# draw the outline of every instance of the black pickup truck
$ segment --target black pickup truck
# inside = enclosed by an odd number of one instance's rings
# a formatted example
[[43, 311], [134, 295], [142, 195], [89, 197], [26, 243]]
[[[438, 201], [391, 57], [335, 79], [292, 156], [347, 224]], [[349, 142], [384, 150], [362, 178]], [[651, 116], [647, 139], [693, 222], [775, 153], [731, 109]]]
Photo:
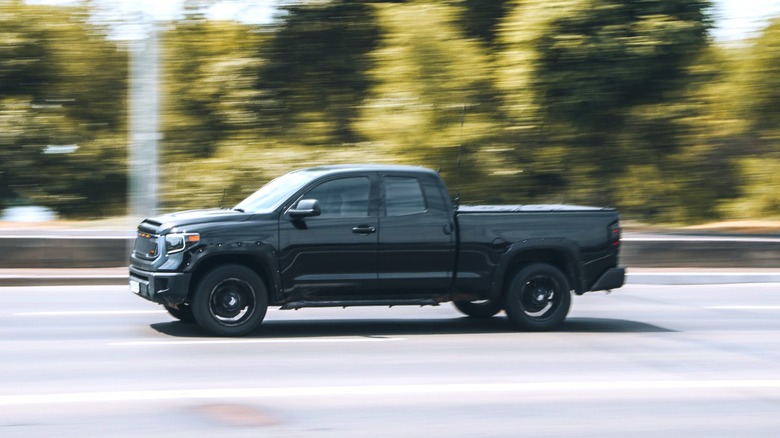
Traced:
[[313, 307], [432, 305], [450, 301], [463, 313], [474, 318], [488, 318], [504, 310], [511, 321], [524, 330], [552, 330], [561, 324], [569, 311], [571, 295], [622, 287], [626, 270], [618, 265], [621, 229], [616, 209], [553, 205], [455, 207], [438, 173], [421, 167], [380, 165], [343, 165], [303, 169], [276, 178], [233, 208], [178, 212], [141, 221], [130, 262], [130, 291], [163, 306], [179, 320], [196, 322], [207, 331], [220, 336], [243, 336], [255, 330], [263, 320], [269, 305], [290, 309]]

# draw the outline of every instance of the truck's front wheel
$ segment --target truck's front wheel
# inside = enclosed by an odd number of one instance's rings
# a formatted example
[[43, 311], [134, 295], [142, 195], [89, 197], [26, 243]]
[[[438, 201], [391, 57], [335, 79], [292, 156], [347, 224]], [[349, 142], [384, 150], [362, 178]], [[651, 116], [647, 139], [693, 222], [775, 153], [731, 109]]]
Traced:
[[567, 278], [560, 270], [551, 265], [543, 263], [535, 263], [527, 266], [518, 271], [514, 276], [505, 295], [505, 310], [511, 321], [522, 329], [534, 331], [541, 331], [552, 330], [561, 324], [567, 316], [571, 303], [571, 292]]
[[237, 265], [223, 265], [214, 269], [204, 276], [198, 284], [191, 304], [195, 320], [204, 330], [220, 336], [243, 336], [254, 330], [262, 321], [266, 313], [268, 304], [267, 291], [261, 278], [253, 271], [245, 266]]
[[181, 304], [177, 307], [173, 307], [165, 305], [163, 306], [169, 314], [175, 318], [183, 322], [194, 322], [194, 318], [190, 304]]

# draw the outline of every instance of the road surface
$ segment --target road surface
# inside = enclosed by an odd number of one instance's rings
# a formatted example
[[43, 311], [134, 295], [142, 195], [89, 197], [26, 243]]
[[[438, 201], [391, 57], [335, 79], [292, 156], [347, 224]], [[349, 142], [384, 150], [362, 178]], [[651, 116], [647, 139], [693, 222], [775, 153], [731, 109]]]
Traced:
[[777, 437], [780, 423], [780, 283], [710, 285], [653, 285], [631, 284], [610, 294], [594, 293], [574, 298], [571, 314], [560, 332], [516, 333], [503, 315], [482, 322], [463, 317], [450, 305], [427, 307], [271, 310], [262, 328], [247, 338], [233, 339], [210, 338], [195, 326], [175, 321], [158, 306], [131, 295], [125, 286], [0, 287], [0, 437], [164, 436], [297, 437], [422, 437], [457, 436], [491, 437], [544, 436], [652, 437], [665, 436], [708, 437]]

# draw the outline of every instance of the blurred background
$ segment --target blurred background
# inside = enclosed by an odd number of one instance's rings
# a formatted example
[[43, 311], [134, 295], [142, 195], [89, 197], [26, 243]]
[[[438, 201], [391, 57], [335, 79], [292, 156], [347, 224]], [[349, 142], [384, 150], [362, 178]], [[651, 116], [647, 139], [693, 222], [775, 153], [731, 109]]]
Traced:
[[127, 2], [107, 0], [0, 0], [0, 207], [8, 221], [24, 211], [38, 218], [95, 219], [234, 204], [276, 176], [304, 166], [351, 162], [418, 164], [441, 170], [452, 191], [468, 203], [569, 203], [619, 207], [624, 219], [651, 224], [685, 225], [730, 220], [780, 218], [780, 2], [765, 0], [500, 0], [293, 1], [193, 0]]

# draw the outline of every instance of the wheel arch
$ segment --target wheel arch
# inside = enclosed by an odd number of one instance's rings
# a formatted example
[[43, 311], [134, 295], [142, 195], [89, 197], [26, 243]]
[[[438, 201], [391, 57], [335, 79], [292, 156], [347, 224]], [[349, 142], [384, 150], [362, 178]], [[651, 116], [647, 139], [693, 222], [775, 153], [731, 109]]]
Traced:
[[492, 295], [497, 297], [502, 295], [516, 273], [524, 267], [534, 263], [545, 263], [555, 267], [561, 271], [569, 282], [569, 287], [578, 294], [582, 293], [582, 287], [583, 269], [579, 262], [579, 251], [573, 243], [559, 241], [554, 243], [542, 242], [531, 245], [526, 244], [514, 245], [504, 256], [496, 274]]
[[251, 270], [257, 274], [265, 286], [267, 291], [269, 304], [275, 303], [278, 298], [278, 281], [276, 272], [271, 266], [272, 262], [269, 257], [261, 253], [233, 252], [223, 252], [211, 254], [197, 260], [192, 269], [192, 276], [188, 293], [188, 299], [191, 300], [194, 292], [203, 277], [216, 267], [230, 264], [241, 265]]

